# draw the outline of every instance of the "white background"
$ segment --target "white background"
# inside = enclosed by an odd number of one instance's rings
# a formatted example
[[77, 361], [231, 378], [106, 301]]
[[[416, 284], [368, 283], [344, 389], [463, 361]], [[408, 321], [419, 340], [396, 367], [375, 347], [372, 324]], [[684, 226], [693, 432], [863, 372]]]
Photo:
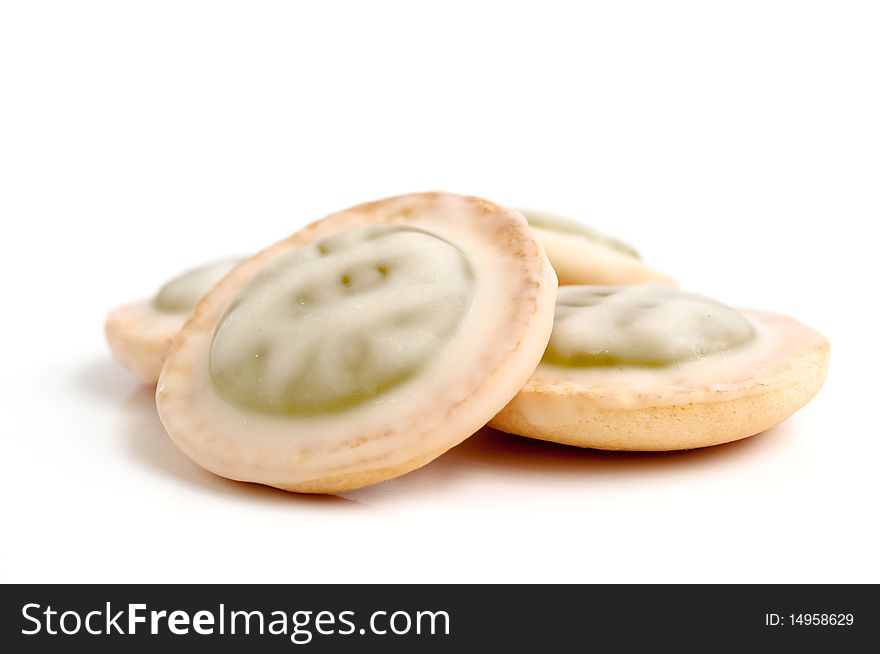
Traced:
[[[2, 228], [2, 415], [0, 581], [595, 581], [878, 582], [878, 476], [877, 221], [880, 214], [880, 21], [877, 3], [831, 2], [629, 3], [489, 2], [173, 2], [5, 2], [0, 10], [0, 221]], [[778, 429], [737, 444], [686, 453], [608, 455], [483, 432], [420, 471], [343, 497], [308, 497], [226, 481], [201, 470], [180, 454], [163, 433], [149, 391], [109, 360], [102, 337], [103, 315], [116, 304], [151, 294], [164, 279], [207, 258], [254, 251], [331, 211], [383, 196], [429, 188], [475, 194], [503, 203], [565, 212], [636, 243], [650, 264], [727, 303], [790, 313], [828, 335], [833, 345], [831, 377], [815, 401]]]

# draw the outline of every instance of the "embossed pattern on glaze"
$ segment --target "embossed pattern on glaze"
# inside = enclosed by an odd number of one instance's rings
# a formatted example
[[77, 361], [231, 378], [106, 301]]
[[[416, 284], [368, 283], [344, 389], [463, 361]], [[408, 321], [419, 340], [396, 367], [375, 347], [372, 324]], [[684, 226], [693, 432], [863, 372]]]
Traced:
[[217, 326], [211, 348], [211, 377], [221, 396], [233, 404], [265, 413], [288, 415], [312, 415], [353, 407], [405, 382], [441, 353], [458, 329], [471, 303], [473, 275], [467, 260], [456, 246], [424, 230], [398, 225], [381, 225], [351, 229], [289, 252], [268, 265], [238, 296]]
[[755, 335], [754, 327], [741, 313], [715, 300], [696, 294], [660, 286], [571, 286], [560, 288], [557, 299], [554, 328], [542, 363], [559, 366], [582, 367], [638, 366], [651, 367], [664, 367], [708, 358], [751, 341]]

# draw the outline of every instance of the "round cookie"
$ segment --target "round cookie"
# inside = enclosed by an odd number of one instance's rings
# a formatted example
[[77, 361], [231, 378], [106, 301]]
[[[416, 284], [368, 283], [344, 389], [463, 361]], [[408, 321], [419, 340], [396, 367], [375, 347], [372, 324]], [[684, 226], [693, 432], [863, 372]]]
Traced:
[[596, 284], [617, 285], [648, 284], [677, 285], [670, 277], [652, 269], [643, 263], [639, 254], [633, 247], [622, 241], [571, 219], [545, 212], [521, 209], [535, 235], [544, 247], [557, 274], [560, 285]]
[[671, 288], [651, 286], [608, 287], [572, 286], [559, 288], [554, 329], [542, 362], [516, 397], [488, 425], [510, 433], [577, 446], [613, 450], [680, 450], [715, 445], [758, 434], [784, 421], [813, 398], [825, 379], [829, 357], [829, 341], [811, 328], [785, 316], [754, 310], [735, 310], [709, 298]]
[[330, 493], [356, 488], [398, 476], [426, 464], [479, 429], [515, 395], [539, 363], [551, 333], [557, 281], [551, 265], [520, 214], [481, 199], [441, 193], [421, 193], [385, 199], [332, 214], [238, 265], [202, 299], [174, 341], [157, 386], [157, 407], [170, 438], [196, 463], [220, 476], [301, 492]]
[[120, 306], [109, 313], [105, 322], [105, 333], [111, 354], [116, 361], [135, 374], [146, 384], [155, 384], [173, 339], [198, 301], [217, 281], [241, 260], [229, 258], [211, 262], [185, 272], [166, 283], [153, 298]]

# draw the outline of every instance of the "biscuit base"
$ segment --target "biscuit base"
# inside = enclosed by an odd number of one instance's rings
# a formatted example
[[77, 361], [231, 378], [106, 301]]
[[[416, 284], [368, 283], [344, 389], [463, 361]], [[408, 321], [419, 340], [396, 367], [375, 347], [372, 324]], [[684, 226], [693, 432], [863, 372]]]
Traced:
[[[174, 340], [159, 379], [156, 398], [159, 415], [171, 440], [195, 463], [219, 476], [304, 493], [340, 493], [383, 481], [419, 468], [469, 437], [518, 392], [538, 364], [551, 334], [557, 282], [553, 269], [522, 216], [482, 199], [442, 193], [424, 193], [395, 197], [354, 207], [319, 220], [241, 263], [204, 296]], [[310, 415], [279, 416], [242, 408], [220, 396], [210, 378], [210, 350], [216, 327], [232, 301], [266, 265], [290, 251], [356, 226], [409, 223], [451, 241], [466, 254], [477, 281], [473, 303], [483, 314], [472, 313], [443, 356], [432, 361], [430, 370], [387, 392], [380, 398], [348, 409]]]
[[827, 375], [830, 348], [827, 340], [811, 330], [788, 319], [776, 317], [794, 326], [792, 342], [805, 344], [795, 363], [777, 382], [762, 380], [746, 391], [740, 388], [715, 392], [696, 401], [651, 402], [648, 398], [628, 406], [609, 403], [607, 395], [593, 388], [572, 386], [562, 387], [550, 383], [533, 380], [489, 423], [490, 427], [512, 434], [581, 447], [608, 450], [657, 451], [681, 450], [712, 446], [753, 436], [780, 424], [809, 402], [819, 391]]
[[173, 339], [186, 320], [187, 314], [162, 314], [153, 309], [149, 301], [143, 301], [118, 307], [108, 314], [105, 324], [105, 334], [111, 355], [115, 361], [133, 373], [146, 385], [155, 386], [166, 358], [170, 350]]
[[675, 287], [676, 283], [670, 276], [649, 267], [640, 259], [620, 252], [610, 247], [579, 236], [556, 232], [542, 228], [532, 227], [533, 232], [542, 244], [556, 272], [559, 285], [619, 285], [652, 284]]
[[402, 464], [350, 474], [330, 476], [296, 484], [267, 484], [280, 489], [291, 492], [314, 494], [338, 494], [354, 490], [405, 475], [426, 465], [452, 448], [450, 447], [415, 458]]

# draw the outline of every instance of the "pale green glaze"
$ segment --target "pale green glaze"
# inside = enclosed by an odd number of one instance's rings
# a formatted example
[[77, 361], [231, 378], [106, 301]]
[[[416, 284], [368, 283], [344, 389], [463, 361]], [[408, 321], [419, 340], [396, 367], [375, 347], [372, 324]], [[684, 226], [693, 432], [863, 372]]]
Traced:
[[666, 287], [639, 286], [567, 286], [559, 288], [553, 332], [543, 359], [544, 364], [579, 368], [625, 366], [646, 367], [665, 367], [708, 358], [745, 344], [755, 337], [755, 329], [740, 312], [710, 298]]
[[634, 258], [640, 258], [638, 251], [627, 243], [574, 220], [553, 214], [531, 210], [518, 209], [530, 224], [535, 227], [552, 231], [577, 235], [585, 237], [592, 241], [602, 244]]
[[191, 311], [208, 290], [239, 262], [239, 258], [228, 258], [209, 263], [185, 272], [166, 283], [159, 291], [153, 299], [154, 306], [160, 311], [168, 313], [187, 313]]
[[227, 402], [261, 413], [300, 416], [323, 414], [355, 407], [400, 386], [423, 370], [456, 334], [470, 306], [474, 276], [462, 251], [448, 241], [422, 230], [400, 225], [380, 225], [354, 228], [283, 254], [266, 266], [234, 300], [215, 331], [210, 353], [210, 373], [217, 391]]

